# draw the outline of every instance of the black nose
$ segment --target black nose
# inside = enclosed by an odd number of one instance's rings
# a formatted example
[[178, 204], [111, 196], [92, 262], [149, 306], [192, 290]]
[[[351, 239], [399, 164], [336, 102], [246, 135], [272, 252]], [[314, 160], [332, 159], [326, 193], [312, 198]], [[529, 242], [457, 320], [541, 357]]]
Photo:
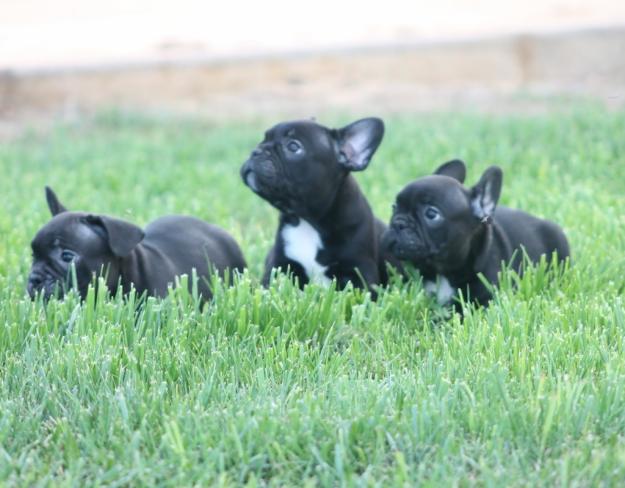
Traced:
[[250, 163], [248, 159], [242, 166], [240, 170], [240, 174], [244, 181], [249, 172], [251, 172]]
[[30, 297], [34, 298], [39, 288], [43, 282], [43, 278], [39, 275], [31, 275], [28, 280], [27, 287], [27, 291]]
[[407, 227], [406, 223], [402, 221], [395, 221], [397, 222], [393, 222], [392, 226], [391, 226], [394, 231], [400, 232], [406, 229]]
[[43, 278], [39, 275], [31, 275], [29, 278], [29, 285], [31, 285], [34, 287], [40, 286], [43, 281]]

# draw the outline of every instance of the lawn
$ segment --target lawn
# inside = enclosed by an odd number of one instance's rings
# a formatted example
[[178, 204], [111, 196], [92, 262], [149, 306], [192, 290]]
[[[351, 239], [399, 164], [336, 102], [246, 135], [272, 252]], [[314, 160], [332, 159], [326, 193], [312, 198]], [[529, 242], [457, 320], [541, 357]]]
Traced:
[[[489, 164], [499, 164], [505, 172], [501, 202], [560, 222], [569, 236], [574, 264], [566, 273], [549, 281], [543, 268], [527, 274], [515, 287], [504, 285], [489, 308], [450, 317], [424, 294], [419, 282], [391, 287], [374, 303], [358, 290], [334, 291], [311, 286], [302, 292], [283, 279], [267, 290], [258, 287], [264, 257], [273, 239], [278, 213], [241, 184], [238, 169], [271, 121], [217, 124], [203, 120], [107, 112], [75, 125], [58, 125], [46, 134], [33, 132], [0, 147], [0, 485], [126, 486], [246, 485], [425, 485], [555, 486], [624, 485], [625, 476], [625, 112], [611, 112], [586, 104], [547, 114], [494, 116], [454, 113], [389, 117], [384, 141], [369, 168], [356, 176], [378, 216], [388, 220], [394, 196], [408, 180], [430, 173], [441, 163], [456, 156], [466, 160], [471, 184]], [[88, 297], [83, 305], [73, 296], [44, 305], [28, 301], [23, 290], [30, 263], [29, 240], [49, 218], [43, 185], [51, 184], [67, 208], [112, 214], [143, 225], [157, 216], [172, 213], [192, 214], [225, 227], [239, 240], [251, 268], [233, 288], [218, 288], [215, 300], [201, 311], [185, 291], [175, 291], [165, 300], [150, 299], [138, 313], [134, 299]], [[345, 125], [355, 117], [332, 115], [318, 120], [333, 125]]]

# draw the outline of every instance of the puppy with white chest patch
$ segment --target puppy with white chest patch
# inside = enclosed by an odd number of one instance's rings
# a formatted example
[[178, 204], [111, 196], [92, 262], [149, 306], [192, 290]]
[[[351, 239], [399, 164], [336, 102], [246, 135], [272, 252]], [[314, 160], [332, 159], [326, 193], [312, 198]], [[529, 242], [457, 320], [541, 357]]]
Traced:
[[340, 129], [330, 129], [312, 121], [297, 121], [278, 124], [266, 132], [265, 137], [241, 168], [242, 179], [248, 187], [279, 210], [280, 216], [275, 243], [266, 259], [263, 284], [267, 286], [273, 269], [292, 272], [301, 287], [310, 282], [327, 285], [335, 278], [340, 289], [350, 282], [357, 287], [385, 284], [388, 279], [386, 261], [399, 265], [391, 255], [383, 255], [379, 249], [379, 241], [386, 226], [375, 217], [351, 172], [365, 170], [382, 139], [384, 131], [383, 121], [376, 118], [365, 118]]
[[434, 295], [440, 304], [450, 303], [461, 291], [465, 298], [484, 305], [493, 297], [479, 277], [481, 273], [489, 283], [496, 285], [502, 266], [508, 265], [517, 272], [521, 272], [524, 252], [532, 263], [537, 263], [543, 255], [550, 259], [555, 252], [560, 263], [569, 256], [569, 246], [565, 235], [560, 227], [551, 221], [540, 219], [521, 211], [497, 206], [502, 186], [502, 170], [494, 165], [485, 171], [477, 184], [470, 188], [463, 187], [466, 171], [463, 161], [455, 160], [444, 164], [435, 171], [434, 175], [423, 177], [407, 185], [397, 196], [390, 227], [384, 237], [384, 246], [399, 259], [413, 264], [422, 274], [426, 291]]

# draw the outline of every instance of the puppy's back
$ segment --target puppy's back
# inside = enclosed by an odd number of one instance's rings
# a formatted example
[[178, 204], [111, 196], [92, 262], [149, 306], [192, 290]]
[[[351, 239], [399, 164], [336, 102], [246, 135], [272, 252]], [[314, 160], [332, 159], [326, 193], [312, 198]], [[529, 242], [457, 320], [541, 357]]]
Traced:
[[543, 254], [549, 259], [553, 252], [557, 253], [559, 262], [570, 256], [569, 244], [562, 228], [553, 222], [536, 217], [520, 210], [512, 209], [506, 207], [498, 206], [495, 211], [494, 217], [495, 223], [504, 230], [513, 251], [518, 250], [522, 245], [532, 262], [538, 262]]
[[177, 268], [189, 269], [193, 267], [197, 269], [198, 273], [204, 274], [208, 269], [209, 261], [222, 276], [226, 268], [233, 270], [243, 271], [246, 265], [241, 249], [233, 237], [221, 228], [194, 217], [177, 215], [170, 215], [158, 219], [150, 223], [145, 229], [144, 244], [154, 246], [164, 253], [168, 259], [175, 263]]

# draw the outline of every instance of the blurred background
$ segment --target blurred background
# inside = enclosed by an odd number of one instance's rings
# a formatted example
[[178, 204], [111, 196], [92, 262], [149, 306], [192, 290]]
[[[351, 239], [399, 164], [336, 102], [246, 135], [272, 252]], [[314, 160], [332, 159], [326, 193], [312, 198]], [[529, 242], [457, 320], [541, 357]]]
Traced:
[[0, 0], [0, 134], [13, 134], [25, 125], [43, 121], [72, 119], [107, 107], [200, 114], [208, 118], [246, 118], [270, 115], [307, 117], [330, 111], [336, 112], [379, 113], [461, 109], [485, 111], [542, 110], [571, 97], [596, 99], [608, 106], [622, 106], [625, 99], [625, 0], [462, 0], [365, 2], [352, 0], [229, 2], [142, 0], [127, 1], [117, 0]]

